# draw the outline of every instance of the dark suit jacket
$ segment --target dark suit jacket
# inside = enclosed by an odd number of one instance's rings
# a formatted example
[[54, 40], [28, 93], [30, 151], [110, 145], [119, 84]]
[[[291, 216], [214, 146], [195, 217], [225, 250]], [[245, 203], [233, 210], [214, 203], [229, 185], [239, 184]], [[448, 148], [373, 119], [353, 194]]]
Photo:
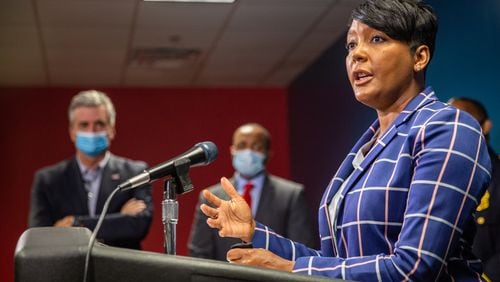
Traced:
[[483, 272], [493, 281], [500, 281], [500, 159], [494, 151], [490, 147], [489, 150], [490, 156], [492, 163], [492, 179], [487, 191], [489, 197], [483, 197], [479, 206], [479, 210], [476, 215], [477, 231], [474, 239], [473, 248], [473, 252], [483, 261], [484, 267]]
[[[98, 217], [89, 217], [86, 193], [76, 158], [72, 158], [42, 169], [36, 172], [32, 188], [31, 205], [29, 219], [29, 227], [51, 226], [58, 220], [70, 214], [78, 217], [81, 225], [93, 230], [97, 222]], [[97, 238], [107, 245], [130, 248], [140, 249], [140, 242], [146, 235], [150, 226], [153, 209], [150, 184], [127, 191], [117, 193], [111, 201], [107, 214], [99, 232]], [[96, 214], [100, 214], [107, 198], [114, 189], [123, 181], [142, 172], [147, 166], [144, 162], [131, 160], [112, 155], [104, 168], [97, 203]], [[124, 203], [132, 198], [142, 199], [147, 205], [146, 211], [136, 216], [121, 215], [120, 210]]]
[[[315, 246], [319, 240], [314, 234], [310, 220], [310, 215], [304, 195], [304, 190], [303, 185], [274, 176], [269, 175], [265, 178], [259, 205], [256, 214], [255, 219], [260, 222], [264, 222], [278, 233], [284, 236], [293, 238], [298, 241], [310, 246]], [[206, 216], [200, 211], [200, 205], [207, 202], [201, 194], [200, 195], [196, 212], [191, 231], [190, 240], [188, 246], [190, 256], [214, 259], [226, 261], [226, 254], [231, 245], [242, 241], [232, 238], [222, 238], [218, 236], [218, 231], [209, 227], [206, 222]], [[228, 200], [229, 198], [223, 190], [220, 184], [209, 187], [209, 190], [220, 198]], [[234, 186], [234, 179], [231, 180]]]

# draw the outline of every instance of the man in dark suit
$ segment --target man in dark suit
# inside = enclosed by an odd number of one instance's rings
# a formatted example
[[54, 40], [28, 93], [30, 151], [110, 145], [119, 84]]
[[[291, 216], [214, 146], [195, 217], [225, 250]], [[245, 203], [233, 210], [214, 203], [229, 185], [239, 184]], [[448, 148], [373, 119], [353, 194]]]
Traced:
[[[148, 166], [144, 162], [131, 160], [113, 155], [108, 150], [111, 142], [115, 136], [115, 122], [116, 114], [113, 104], [107, 95], [98, 91], [91, 90], [81, 92], [72, 99], [68, 112], [69, 118], [69, 135], [76, 148], [75, 156], [51, 166], [43, 168], [36, 172], [32, 188], [31, 205], [29, 219], [29, 227], [51, 226], [60, 227], [82, 226], [93, 230], [107, 198], [114, 189], [123, 181], [142, 172]], [[109, 209], [97, 238], [105, 244], [113, 246], [140, 249], [140, 242], [146, 235], [150, 227], [153, 208], [150, 185], [146, 185], [139, 188], [116, 194], [110, 203]]]
[[[240, 126], [233, 135], [233, 142], [230, 148], [233, 166], [236, 171], [231, 180], [233, 184], [248, 202], [256, 219], [267, 224], [280, 234], [291, 238], [310, 246], [315, 246], [317, 238], [314, 237], [309, 217], [310, 215], [304, 195], [304, 189], [303, 185], [268, 174], [265, 167], [269, 154], [271, 140], [269, 132], [259, 124], [251, 123]], [[225, 261], [227, 252], [233, 244], [242, 242], [236, 239], [218, 237], [217, 230], [209, 227], [206, 223], [206, 217], [199, 209], [201, 204], [207, 201], [200, 195], [188, 245], [190, 256], [221, 260]], [[221, 186], [217, 184], [209, 188], [212, 193], [224, 199], [228, 199]]]
[[492, 164], [492, 178], [489, 186], [478, 206], [475, 219], [477, 228], [476, 234], [472, 245], [474, 254], [482, 260], [484, 266], [483, 275], [490, 281], [500, 281], [500, 159], [489, 143], [489, 134], [493, 126], [485, 108], [479, 101], [464, 97], [457, 97], [449, 100], [450, 104], [472, 115], [480, 124], [488, 146], [488, 150]]

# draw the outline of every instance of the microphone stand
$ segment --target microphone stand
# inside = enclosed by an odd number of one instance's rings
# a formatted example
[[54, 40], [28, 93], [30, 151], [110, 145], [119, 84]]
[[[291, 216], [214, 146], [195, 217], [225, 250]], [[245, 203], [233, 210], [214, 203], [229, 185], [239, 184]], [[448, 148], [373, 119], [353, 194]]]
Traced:
[[178, 221], [178, 203], [176, 199], [175, 184], [173, 179], [167, 179], [164, 183], [164, 189], [162, 207], [162, 220], [164, 227], [164, 242], [165, 254], [169, 254], [176, 255], [176, 225]]
[[177, 195], [189, 192], [194, 188], [191, 180], [188, 174], [191, 163], [187, 157], [174, 162], [175, 172], [171, 178], [165, 180], [162, 207], [162, 220], [164, 227], [164, 243], [165, 253], [167, 254], [176, 255], [176, 226], [178, 222], [178, 203], [176, 199]]

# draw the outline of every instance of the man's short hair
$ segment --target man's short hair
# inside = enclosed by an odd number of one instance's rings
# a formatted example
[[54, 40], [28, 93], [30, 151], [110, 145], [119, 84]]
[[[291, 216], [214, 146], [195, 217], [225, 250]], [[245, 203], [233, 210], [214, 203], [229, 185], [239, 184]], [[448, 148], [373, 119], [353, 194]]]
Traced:
[[72, 98], [71, 102], [68, 109], [68, 116], [70, 124], [72, 123], [74, 116], [74, 109], [81, 107], [95, 107], [104, 106], [106, 110], [108, 117], [108, 121], [111, 126], [115, 126], [116, 116], [116, 112], [113, 104], [108, 96], [103, 92], [95, 90], [87, 90], [80, 92]]

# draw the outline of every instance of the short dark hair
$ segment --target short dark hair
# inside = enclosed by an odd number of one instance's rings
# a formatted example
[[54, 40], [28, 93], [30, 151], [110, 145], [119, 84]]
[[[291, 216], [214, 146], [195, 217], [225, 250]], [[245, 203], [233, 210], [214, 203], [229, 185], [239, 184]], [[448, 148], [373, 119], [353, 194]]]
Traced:
[[412, 52], [415, 52], [417, 47], [424, 45], [429, 47], [431, 59], [434, 52], [436, 35], [438, 27], [437, 18], [432, 7], [419, 0], [367, 0], [352, 11], [349, 23], [349, 27], [354, 19], [374, 28], [383, 32], [393, 39], [405, 42], [409, 45]]
[[233, 139], [232, 141], [234, 145], [234, 139], [237, 133], [241, 131], [250, 128], [253, 130], [261, 131], [259, 132], [263, 135], [264, 147], [268, 152], [270, 150], [271, 146], [271, 135], [267, 129], [259, 123], [251, 122], [250, 123], [246, 123], [238, 127], [235, 131], [233, 135]]
[[482, 103], [477, 100], [471, 98], [465, 97], [454, 97], [450, 99], [449, 98], [448, 103], [451, 104], [458, 101], [466, 102], [469, 106], [467, 112], [468, 112], [476, 118], [481, 125], [487, 120], [489, 119], [489, 117], [487, 111], [485, 107]]

